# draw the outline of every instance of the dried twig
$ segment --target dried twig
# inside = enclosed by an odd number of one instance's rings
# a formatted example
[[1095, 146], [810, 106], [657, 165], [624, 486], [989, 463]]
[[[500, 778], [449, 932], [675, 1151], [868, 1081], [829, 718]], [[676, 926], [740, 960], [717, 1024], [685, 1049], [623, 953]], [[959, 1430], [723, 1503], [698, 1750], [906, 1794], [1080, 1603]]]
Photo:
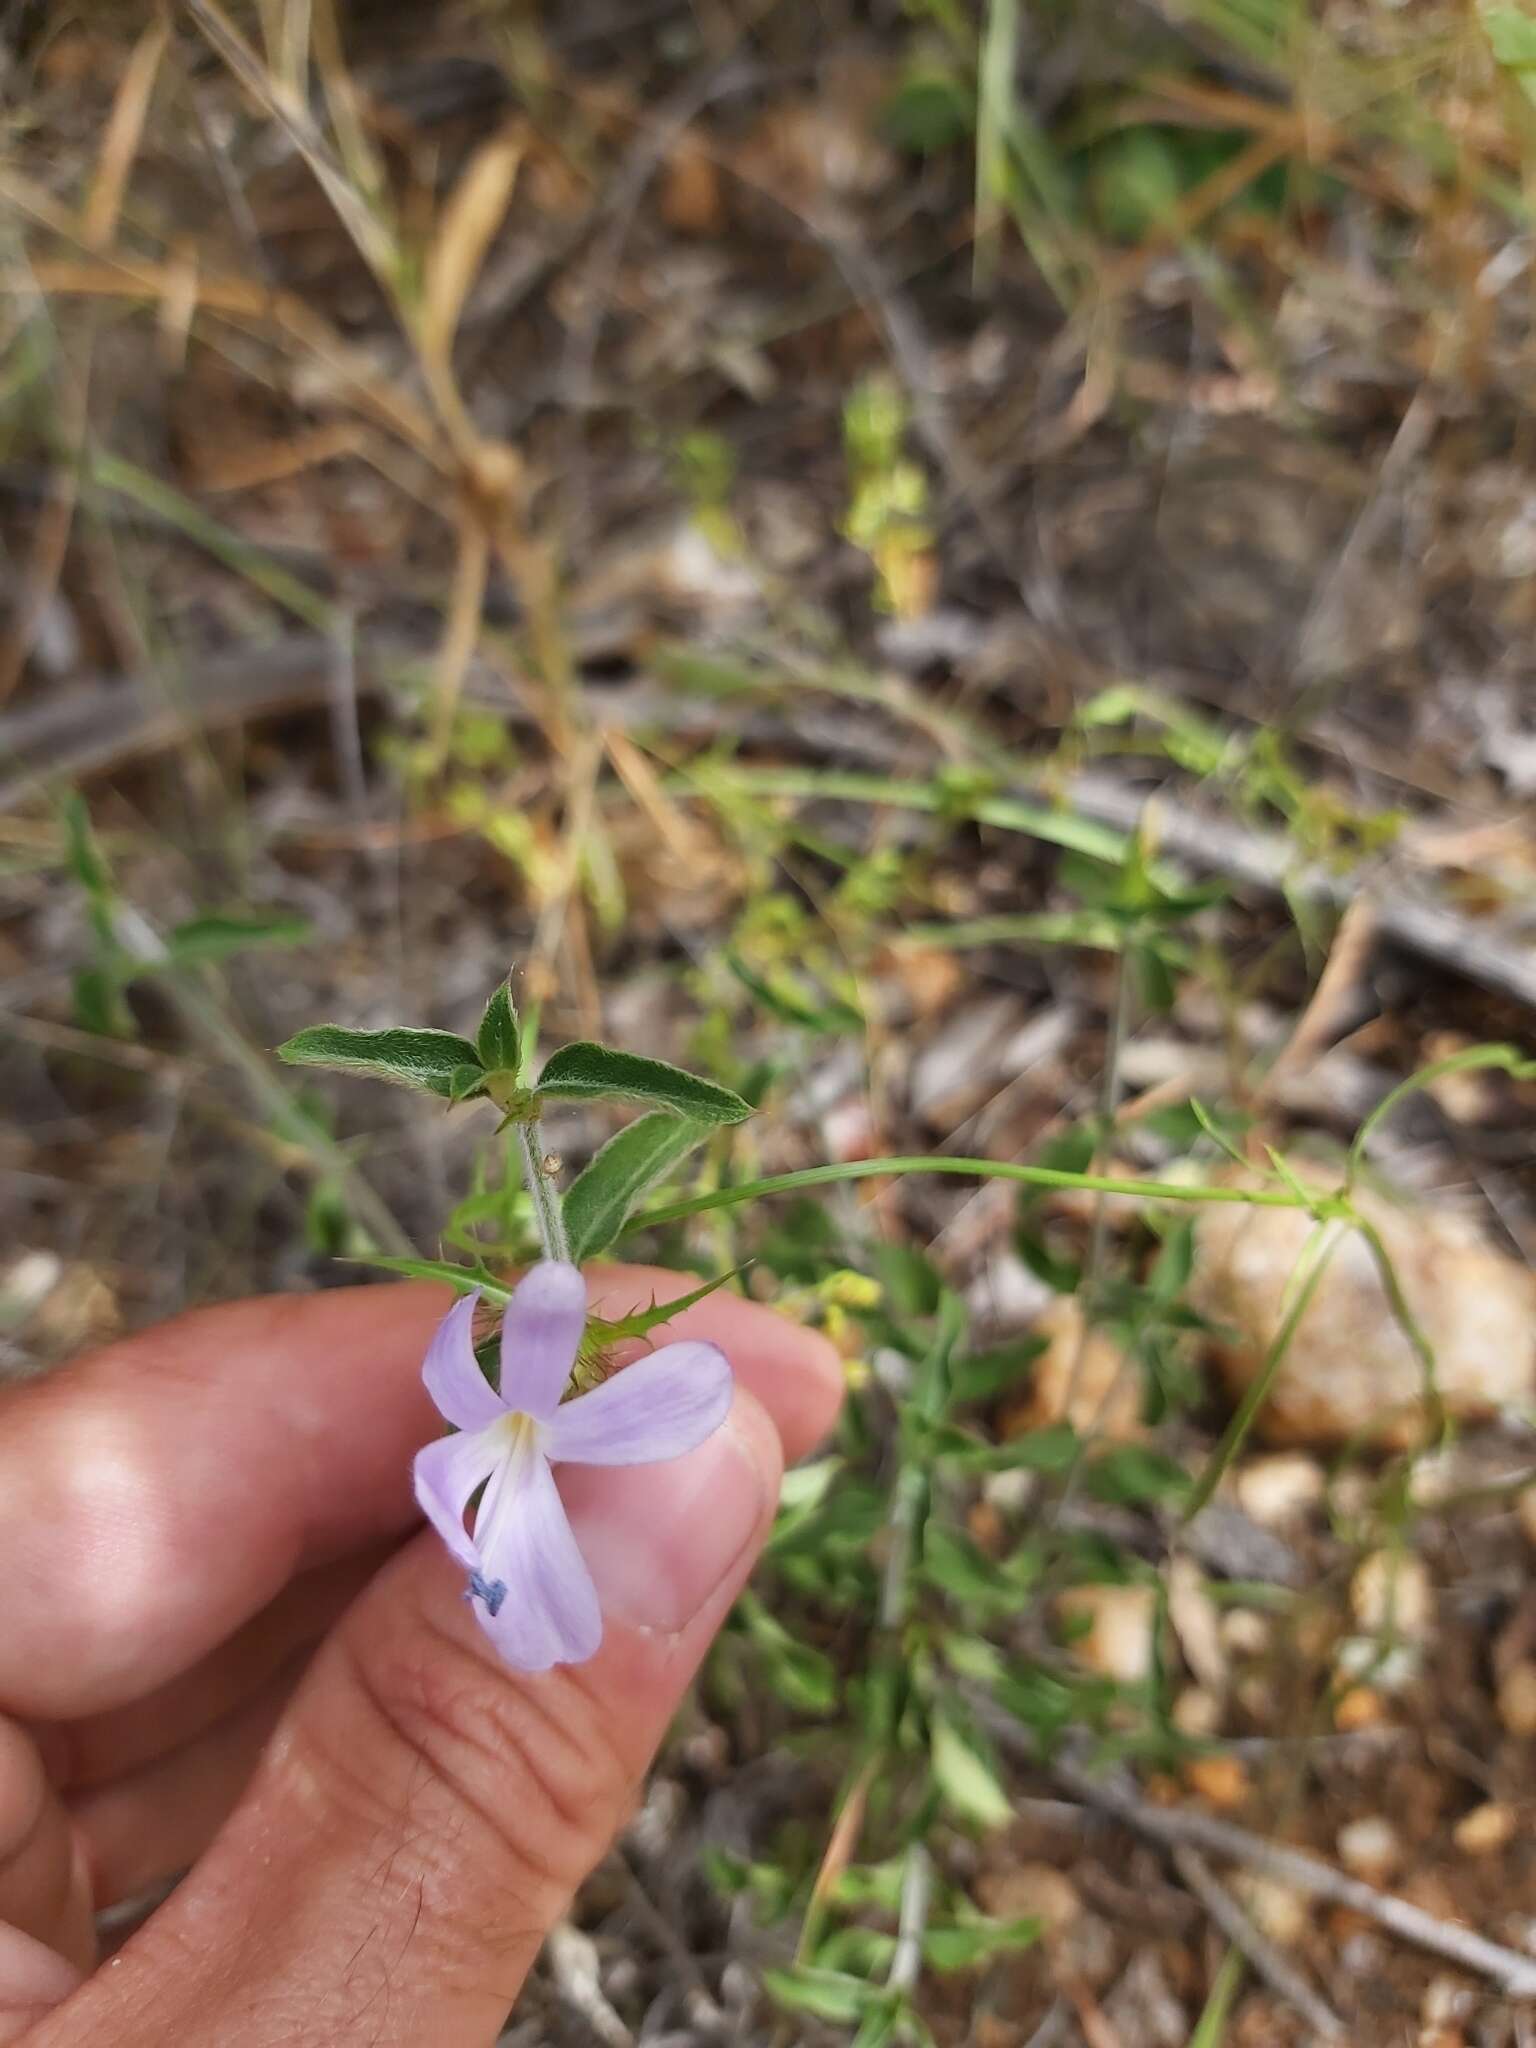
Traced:
[[1343, 2039], [1344, 2025], [1277, 1948], [1259, 1930], [1193, 1846], [1174, 1847], [1171, 1860], [1187, 1887], [1194, 1892], [1219, 1929], [1246, 1957], [1258, 1975], [1303, 2016], [1315, 2033], [1326, 2039]]
[[596, 1946], [589, 1936], [577, 1929], [569, 1920], [560, 1921], [544, 1944], [544, 1958], [561, 1999], [606, 2048], [633, 2048], [634, 2036], [602, 1991]]
[[[1318, 866], [1297, 871], [1292, 842], [1283, 835], [1254, 831], [1183, 803], [1165, 806], [1158, 819], [1161, 849], [1268, 894], [1291, 893], [1342, 908], [1360, 896], [1365, 877], [1359, 870], [1338, 872]], [[1446, 906], [1412, 898], [1397, 889], [1382, 892], [1375, 905], [1379, 934], [1401, 947], [1536, 1009], [1536, 954], [1511, 930], [1492, 920], [1473, 920]], [[1145, 807], [1146, 791], [1098, 771], [1076, 777], [1067, 791], [1076, 809], [1100, 821], [1132, 830]]]
[[1297, 1071], [1307, 1066], [1344, 1027], [1356, 1003], [1377, 928], [1376, 906], [1370, 894], [1362, 894], [1346, 906], [1315, 988], [1288, 1041], [1259, 1084], [1255, 1100], [1273, 1099]]
[[[202, 667], [198, 702], [170, 704], [153, 684], [88, 686], [55, 693], [24, 716], [0, 722], [0, 760], [31, 764], [0, 784], [0, 812], [12, 806], [47, 774], [86, 774], [126, 757], [156, 750], [204, 727], [234, 723], [305, 702], [323, 701], [330, 651], [323, 644], [297, 636], [269, 652], [216, 658]], [[1379, 892], [1374, 904], [1378, 933], [1392, 943], [1536, 1010], [1536, 952], [1508, 927], [1394, 890]], [[1293, 848], [1285, 836], [1254, 831], [1185, 803], [1165, 806], [1159, 818], [1159, 844], [1166, 852], [1273, 896], [1293, 892], [1342, 908], [1359, 897], [1367, 879], [1361, 871], [1295, 870]], [[586, 688], [582, 696], [596, 723], [629, 727], [645, 722], [704, 737], [718, 728], [722, 713], [708, 702], [683, 703], [658, 688]], [[1075, 777], [1065, 794], [1084, 816], [1133, 830], [1145, 806], [1146, 792], [1101, 771]], [[420, 657], [420, 646], [359, 645], [359, 688], [376, 687], [392, 661]], [[789, 721], [771, 709], [752, 721], [752, 737], [792, 734]], [[866, 743], [846, 718], [838, 724], [838, 745], [845, 751]], [[1039, 793], [1026, 788], [1009, 794], [1037, 802]], [[802, 712], [796, 718], [802, 737], [808, 721]], [[514, 705], [512, 718], [532, 716]]]
[[[1076, 1797], [1103, 1810], [1169, 1850], [1196, 1848], [1261, 1870], [1310, 1895], [1343, 1905], [1373, 1920], [1399, 1938], [1486, 1977], [1512, 1997], [1536, 1997], [1536, 1961], [1470, 1930], [1441, 1920], [1395, 1895], [1380, 1892], [1305, 1852], [1277, 1844], [1226, 1821], [1191, 1809], [1161, 1810], [1142, 1800], [1124, 1781], [1095, 1777], [1069, 1762], [1056, 1761], [1051, 1772]], [[1014, 1746], [1034, 1758], [1034, 1746], [1026, 1731], [1013, 1724], [1020, 1739]], [[1005, 1741], [1002, 1716], [990, 1722], [999, 1739]]]

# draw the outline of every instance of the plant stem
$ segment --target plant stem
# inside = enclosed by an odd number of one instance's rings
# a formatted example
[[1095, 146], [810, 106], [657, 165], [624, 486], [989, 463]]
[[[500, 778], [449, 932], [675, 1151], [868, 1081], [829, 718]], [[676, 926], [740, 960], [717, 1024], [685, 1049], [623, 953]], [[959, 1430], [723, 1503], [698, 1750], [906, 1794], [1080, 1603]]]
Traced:
[[1303, 1245], [1289, 1284], [1293, 1290], [1290, 1303], [1268, 1352], [1184, 1506], [1180, 1525], [1187, 1525], [1209, 1501], [1245, 1440], [1260, 1407], [1267, 1397], [1300, 1322], [1312, 1300], [1334, 1254], [1349, 1232], [1335, 1219], [1318, 1223]]
[[1289, 1209], [1308, 1208], [1308, 1201], [1288, 1191], [1207, 1185], [1202, 1186], [1076, 1173], [1060, 1169], [966, 1157], [919, 1155], [835, 1163], [759, 1179], [668, 1204], [631, 1219], [625, 1230], [651, 1227], [765, 1196], [868, 1178], [909, 1174], [945, 1173], [1006, 1180], [1033, 1186], [1073, 1189], [1184, 1203], [1220, 1202]]
[[544, 1149], [540, 1122], [535, 1119], [517, 1125], [523, 1160], [525, 1180], [531, 1197], [545, 1258], [569, 1264], [570, 1252], [559, 1197], [553, 1188], [544, 1166]]

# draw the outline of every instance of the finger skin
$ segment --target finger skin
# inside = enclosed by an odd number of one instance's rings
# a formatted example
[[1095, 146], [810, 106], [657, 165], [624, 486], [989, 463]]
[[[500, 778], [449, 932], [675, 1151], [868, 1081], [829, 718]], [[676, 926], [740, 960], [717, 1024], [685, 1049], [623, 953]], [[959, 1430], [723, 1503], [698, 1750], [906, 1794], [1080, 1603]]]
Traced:
[[111, 1783], [183, 1748], [263, 1689], [302, 1650], [310, 1650], [398, 1545], [391, 1542], [372, 1546], [298, 1576], [272, 1601], [210, 1654], [140, 1699], [79, 1720], [33, 1724], [53, 1784], [63, 1793], [76, 1795]]
[[[0, 1924], [46, 1943], [79, 1967], [88, 1967], [95, 1953], [88, 1871], [70, 1819], [46, 1777], [40, 1756], [23, 1728], [0, 1718]], [[14, 1988], [0, 1975], [0, 2009]]]
[[[440, 1427], [419, 1380], [422, 1353], [450, 1298], [442, 1288], [414, 1283], [242, 1303], [201, 1311], [98, 1352], [62, 1372], [0, 1396], [0, 1575], [6, 1588], [6, 1626], [0, 1633], [0, 1709], [35, 1719], [77, 1718], [121, 1706], [178, 1677], [276, 1597], [295, 1572], [409, 1530], [419, 1519], [408, 1482], [412, 1453]], [[676, 1332], [717, 1341], [778, 1426], [790, 1457], [800, 1456], [829, 1424], [838, 1396], [837, 1364], [827, 1343], [760, 1306], [722, 1292], [679, 1318]], [[609, 1313], [688, 1290], [691, 1278], [656, 1268], [596, 1268], [591, 1284]]]
[[[746, 1498], [745, 1533], [698, 1606], [676, 1633], [610, 1623], [600, 1653], [587, 1665], [518, 1678], [501, 1667], [460, 1596], [460, 1574], [433, 1535], [413, 1539], [383, 1571], [322, 1646], [260, 1764], [247, 1796], [194, 1874], [100, 1974], [29, 2036], [29, 2048], [60, 2048], [98, 2039], [125, 2048], [165, 2043], [226, 2048], [417, 2048], [427, 2043], [490, 2048], [541, 1941], [631, 1810], [642, 1777], [702, 1656], [771, 1528], [782, 1450], [773, 1422], [750, 1395], [739, 1391], [720, 1443], [701, 1447], [726, 1500]], [[709, 1525], [702, 1513], [667, 1520], [675, 1467], [655, 1466], [648, 1511], [663, 1573], [689, 1578]]]
[[45, 1943], [14, 1928], [0, 1924], [0, 2048], [10, 2048], [10, 2044], [19, 2042], [82, 1982], [81, 1971]]
[[226, 1821], [250, 1781], [261, 1754], [313, 1656], [313, 1647], [299, 1652], [260, 1689], [188, 1743], [154, 1759], [112, 1783], [85, 1793], [69, 1802], [69, 1814], [88, 1861], [94, 1906], [98, 1911], [140, 1895], [193, 1864]]

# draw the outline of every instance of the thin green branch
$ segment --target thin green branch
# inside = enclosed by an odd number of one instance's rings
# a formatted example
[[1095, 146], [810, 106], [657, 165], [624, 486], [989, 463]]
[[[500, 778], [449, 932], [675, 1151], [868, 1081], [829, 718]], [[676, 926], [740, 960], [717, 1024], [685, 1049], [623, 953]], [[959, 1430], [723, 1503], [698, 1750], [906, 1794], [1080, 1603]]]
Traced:
[[523, 1162], [525, 1181], [531, 1197], [544, 1254], [547, 1259], [564, 1263], [570, 1263], [570, 1250], [559, 1196], [553, 1187], [544, 1163], [544, 1148], [540, 1123], [535, 1119], [518, 1121], [517, 1127]]
[[806, 1190], [842, 1182], [899, 1175], [948, 1174], [997, 1179], [1030, 1186], [1088, 1191], [1154, 1201], [1231, 1203], [1287, 1209], [1308, 1209], [1310, 1202], [1287, 1191], [1204, 1185], [1200, 1186], [1082, 1173], [982, 1158], [917, 1155], [834, 1163], [767, 1177], [673, 1202], [630, 1219], [627, 1232], [657, 1226], [761, 1197]]
[[1309, 1306], [1333, 1256], [1347, 1232], [1339, 1218], [1330, 1218], [1319, 1221], [1305, 1242], [1291, 1279], [1294, 1289], [1291, 1302], [1258, 1373], [1249, 1386], [1222, 1437], [1207, 1462], [1187, 1502], [1182, 1520], [1187, 1523], [1208, 1503], [1242, 1445], [1274, 1381], [1303, 1316]]

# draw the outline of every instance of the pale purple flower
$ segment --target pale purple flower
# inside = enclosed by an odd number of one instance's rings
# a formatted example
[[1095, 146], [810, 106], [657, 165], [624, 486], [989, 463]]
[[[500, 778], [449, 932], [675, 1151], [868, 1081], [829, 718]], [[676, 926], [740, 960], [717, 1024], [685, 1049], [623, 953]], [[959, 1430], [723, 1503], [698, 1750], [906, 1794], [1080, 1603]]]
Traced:
[[[501, 1330], [500, 1394], [492, 1390], [475, 1359], [472, 1326], [479, 1291], [461, 1298], [438, 1326], [423, 1363], [423, 1382], [439, 1410], [458, 1432], [425, 1446], [414, 1460], [414, 1486], [420, 1507], [469, 1574], [467, 1597], [502, 1658], [514, 1668], [531, 1672], [591, 1658], [603, 1637], [598, 1596], [553, 1481], [552, 1464], [627, 1465], [671, 1459], [700, 1445], [724, 1420], [732, 1399], [731, 1369], [717, 1346], [701, 1341], [679, 1341], [651, 1353], [585, 1394], [562, 1403], [588, 1313], [585, 1283], [574, 1265], [545, 1261], [530, 1269], [507, 1304]], [[470, 1497], [485, 1482], [471, 1537], [464, 1520]]]

